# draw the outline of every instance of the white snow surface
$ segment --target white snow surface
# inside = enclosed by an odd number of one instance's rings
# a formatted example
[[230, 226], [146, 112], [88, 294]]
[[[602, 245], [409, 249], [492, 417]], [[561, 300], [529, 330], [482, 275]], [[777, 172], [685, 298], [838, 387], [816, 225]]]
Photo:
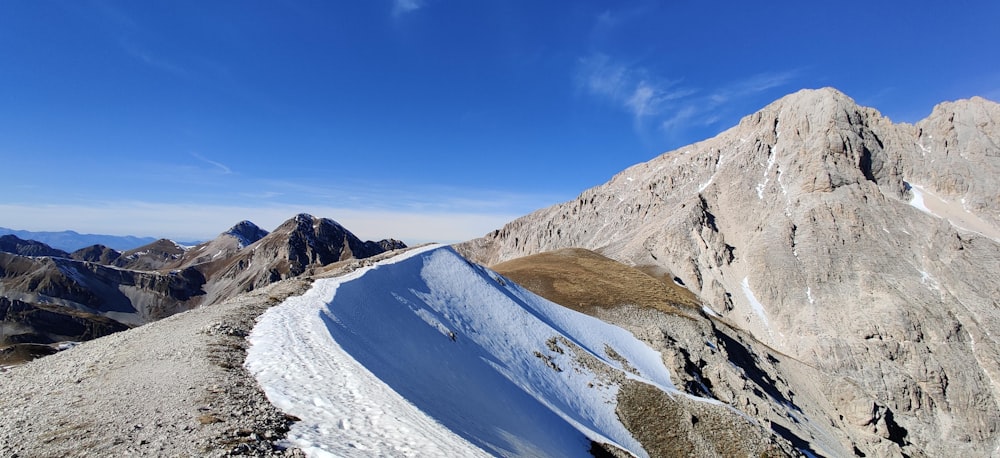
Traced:
[[[293, 424], [286, 441], [313, 456], [589, 456], [590, 440], [612, 443], [638, 456], [648, 455], [616, 417], [618, 385], [577, 363], [566, 339], [596, 357], [605, 367], [677, 394], [659, 354], [622, 329], [545, 300], [488, 269], [468, 262], [449, 247], [432, 246], [413, 250], [342, 277], [317, 280], [305, 295], [294, 297], [264, 313], [252, 332], [246, 365], [261, 384], [269, 399], [280, 409], [302, 420]], [[607, 354], [610, 347], [633, 367], [637, 374], [625, 372], [622, 364]]]
[[924, 202], [923, 190], [919, 187], [911, 185], [909, 185], [913, 196], [909, 202], [910, 205], [926, 213], [934, 216], [938, 216], [927, 207]]
[[919, 210], [937, 218], [944, 219], [957, 228], [978, 234], [1000, 243], [1000, 229], [985, 221], [967, 209], [964, 200], [958, 204], [953, 203], [918, 185], [903, 181], [912, 193], [912, 198], [908, 203]]
[[763, 193], [766, 188], [770, 178], [770, 172], [774, 166], [776, 161], [776, 156], [774, 153], [773, 146], [769, 146], [768, 151], [768, 160], [766, 168], [763, 175], [763, 181], [756, 186], [757, 193], [760, 199], [764, 198], [763, 197]]
[[744, 277], [741, 283], [741, 286], [746, 297], [752, 309], [761, 319], [765, 326], [769, 325], [766, 313], [764, 307], [755, 296], [752, 290], [751, 290], [748, 277]]

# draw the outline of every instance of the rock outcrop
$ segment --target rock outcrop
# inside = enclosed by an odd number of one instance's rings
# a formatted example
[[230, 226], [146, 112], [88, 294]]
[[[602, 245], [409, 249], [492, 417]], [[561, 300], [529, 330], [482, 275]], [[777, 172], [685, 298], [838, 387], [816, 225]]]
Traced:
[[588, 248], [629, 265], [668, 271], [702, 300], [708, 312], [759, 343], [747, 344], [796, 366], [818, 371], [795, 390], [813, 390], [822, 415], [833, 423], [843, 450], [869, 454], [987, 455], [1000, 449], [1000, 344], [995, 335], [1000, 326], [1000, 219], [1000, 105], [978, 98], [939, 105], [928, 118], [913, 125], [897, 124], [832, 89], [802, 91], [780, 99], [712, 139], [673, 151], [617, 174], [608, 183], [583, 192], [577, 199], [527, 215], [480, 239], [461, 244], [458, 249], [473, 260], [490, 265], [527, 255], [568, 247]]

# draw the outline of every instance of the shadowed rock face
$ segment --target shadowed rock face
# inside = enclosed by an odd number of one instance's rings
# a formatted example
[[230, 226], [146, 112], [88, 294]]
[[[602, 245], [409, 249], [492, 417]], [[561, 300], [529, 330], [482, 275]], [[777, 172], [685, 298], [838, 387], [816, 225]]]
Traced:
[[36, 304], [0, 297], [0, 346], [31, 343], [40, 344], [48, 344], [63, 341], [85, 341], [127, 329], [128, 326], [108, 318], [77, 310], [45, 304]]
[[102, 315], [131, 326], [159, 319], [190, 308], [199, 304], [206, 279], [200, 272], [192, 268], [164, 273], [141, 271], [132, 271], [64, 258], [54, 258], [42, 257], [32, 258], [0, 253], [0, 285], [4, 297], [39, 304], [48, 304], [48, 308], [63, 308], [67, 311], [78, 311], [96, 315]]
[[250, 221], [246, 220], [242, 221], [223, 233], [222, 236], [230, 236], [237, 239], [241, 248], [248, 246], [254, 243], [268, 235], [268, 232], [260, 228]]
[[[394, 250], [407, 248], [407, 245], [403, 242], [399, 240], [393, 239], [384, 239], [374, 243], [376, 243], [383, 251], [390, 251]], [[370, 241], [365, 243], [371, 243]]]
[[0, 237], [0, 252], [4, 252], [27, 256], [44, 256], [69, 257], [69, 254], [64, 251], [53, 248], [43, 243], [31, 240], [23, 240], [14, 235], [4, 235]]
[[993, 332], [1000, 327], [1000, 185], [1000, 105], [979, 98], [938, 105], [928, 118], [913, 125], [897, 124], [830, 88], [798, 92], [775, 102], [714, 138], [673, 151], [619, 173], [607, 183], [585, 191], [576, 199], [521, 218], [486, 236], [457, 246], [469, 258], [490, 265], [518, 257], [568, 247], [588, 248], [629, 265], [655, 266], [673, 274], [703, 301], [709, 310], [771, 348], [820, 371], [817, 383], [828, 416], [847, 437], [844, 450], [868, 453], [991, 454], [999, 444], [1000, 419], [995, 414], [1000, 404], [1000, 346]]
[[294, 276], [302, 273], [310, 265], [324, 265], [352, 258], [366, 258], [385, 251], [377, 244], [363, 242], [334, 220], [323, 218], [318, 219], [306, 214], [300, 214], [275, 229], [276, 237], [261, 243], [261, 247], [268, 246], [281, 245], [280, 251], [285, 253], [285, 258], [288, 262], [288, 275]]
[[[213, 304], [237, 294], [338, 262], [372, 256], [386, 251], [386, 247], [406, 247], [399, 241], [363, 242], [336, 222], [301, 214], [287, 221], [270, 234], [247, 221], [240, 222], [212, 241], [192, 247], [184, 247], [165, 239], [122, 253], [97, 245], [69, 254], [54, 249], [58, 257], [42, 255], [29, 256], [0, 252], [0, 299], [3, 340], [0, 344], [45, 344], [61, 340], [86, 340], [160, 319], [199, 306]], [[48, 246], [35, 242], [14, 240], [13, 236], [4, 236], [10, 249], [41, 253]]]

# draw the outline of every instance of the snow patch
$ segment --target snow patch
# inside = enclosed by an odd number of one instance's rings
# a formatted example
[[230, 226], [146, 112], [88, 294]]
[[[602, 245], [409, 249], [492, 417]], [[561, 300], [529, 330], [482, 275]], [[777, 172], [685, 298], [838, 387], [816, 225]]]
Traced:
[[806, 294], [810, 304], [814, 304], [815, 302], [814, 298], [812, 295], [811, 291], [811, 287], [807, 287], [806, 292]]
[[947, 220], [954, 227], [981, 235], [1000, 243], [1000, 229], [987, 222], [965, 208], [964, 199], [960, 205], [952, 203], [917, 185], [903, 181], [906, 187], [913, 195], [908, 204], [925, 213], [934, 217]]
[[927, 156], [925, 155], [931, 152], [925, 145], [924, 145], [922, 141], [921, 141], [917, 143], [917, 144], [921, 150], [922, 154], [922, 156]]
[[56, 344], [55, 347], [58, 351], [64, 351], [78, 346], [82, 342], [74, 341], [64, 341]]
[[742, 281], [741, 284], [743, 291], [752, 309], [762, 320], [765, 326], [769, 326], [769, 324], [764, 307], [757, 299], [750, 287], [748, 277], [747, 275]]
[[921, 275], [921, 281], [920, 279], [921, 284], [925, 285], [932, 289], [940, 291], [939, 283], [936, 280], [936, 279], [927, 272], [923, 270], [917, 270]]
[[774, 167], [776, 159], [774, 152], [773, 146], [768, 146], [768, 160], [766, 168], [763, 177], [763, 181], [756, 186], [757, 193], [760, 199], [763, 199], [763, 193], [769, 181], [770, 177], [769, 177], [771, 169]]
[[927, 208], [924, 202], [923, 191], [922, 189], [913, 185], [904, 182], [905, 185], [908, 186], [913, 196], [909, 202], [910, 205], [925, 213], [936, 216], [931, 210]]

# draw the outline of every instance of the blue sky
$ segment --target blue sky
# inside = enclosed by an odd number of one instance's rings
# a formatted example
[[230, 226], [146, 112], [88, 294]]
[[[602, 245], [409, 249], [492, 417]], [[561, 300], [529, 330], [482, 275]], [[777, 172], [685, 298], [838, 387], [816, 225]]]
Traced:
[[518, 216], [572, 198], [628, 166], [716, 134], [775, 99], [799, 89], [832, 86], [897, 121], [913, 122], [927, 115], [937, 102], [979, 95], [1000, 100], [1000, 3], [993, 1], [939, 2], [802, 2], [370, 0], [338, 1], [50, 1], [0, 2], [0, 161], [5, 192], [0, 195], [0, 226], [32, 230], [60, 230], [208, 240], [240, 220], [249, 219], [269, 230], [300, 211], [336, 219], [363, 238], [397, 237], [407, 241], [457, 241], [479, 236]]

